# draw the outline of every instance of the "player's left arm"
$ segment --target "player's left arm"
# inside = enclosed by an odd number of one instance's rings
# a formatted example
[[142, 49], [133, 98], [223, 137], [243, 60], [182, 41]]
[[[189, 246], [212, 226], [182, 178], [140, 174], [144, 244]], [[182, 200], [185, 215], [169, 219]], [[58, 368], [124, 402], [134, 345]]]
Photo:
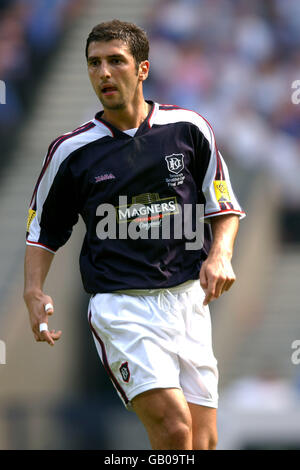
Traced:
[[230, 289], [236, 278], [232, 266], [231, 261], [233, 253], [234, 245], [239, 225], [239, 216], [234, 214], [223, 215], [212, 217], [210, 221], [213, 235], [213, 241], [207, 258], [202, 264], [200, 272], [200, 283], [205, 292], [204, 305], [207, 305], [210, 301], [219, 297], [225, 291]]

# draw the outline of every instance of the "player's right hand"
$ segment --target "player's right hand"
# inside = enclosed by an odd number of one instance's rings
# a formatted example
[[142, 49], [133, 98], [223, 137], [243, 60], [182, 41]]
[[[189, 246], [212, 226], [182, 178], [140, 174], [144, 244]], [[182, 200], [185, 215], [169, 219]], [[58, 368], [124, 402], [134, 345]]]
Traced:
[[[48, 326], [48, 316], [53, 314], [54, 310], [52, 298], [41, 291], [37, 291], [25, 294], [24, 295], [24, 299], [28, 309], [31, 327], [34, 335], [35, 340], [39, 342], [46, 342], [53, 347], [55, 341], [59, 339], [62, 333], [60, 330], [56, 332], [55, 330], [47, 330], [40, 332], [40, 324], [45, 322]], [[45, 311], [45, 307], [47, 304], [51, 304], [53, 308], [50, 308]]]

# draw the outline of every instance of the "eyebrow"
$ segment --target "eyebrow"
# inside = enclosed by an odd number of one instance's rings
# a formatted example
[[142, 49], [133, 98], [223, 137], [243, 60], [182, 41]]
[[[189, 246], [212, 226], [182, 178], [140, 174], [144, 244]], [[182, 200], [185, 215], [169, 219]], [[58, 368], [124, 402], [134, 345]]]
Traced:
[[[126, 57], [122, 54], [111, 54], [113, 55], [108, 55], [107, 58], [122, 58]], [[88, 62], [91, 61], [98, 59], [99, 59], [99, 56], [91, 56], [87, 58]]]

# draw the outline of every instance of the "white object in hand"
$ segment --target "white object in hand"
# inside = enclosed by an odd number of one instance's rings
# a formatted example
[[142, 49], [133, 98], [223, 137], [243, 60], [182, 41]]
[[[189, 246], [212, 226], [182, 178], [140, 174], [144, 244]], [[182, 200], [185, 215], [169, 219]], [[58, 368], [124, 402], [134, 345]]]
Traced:
[[44, 307], [46, 313], [50, 308], [52, 310], [53, 309], [53, 305], [51, 303], [47, 303]]
[[48, 324], [46, 323], [40, 323], [39, 327], [39, 331], [41, 332], [44, 331], [48, 331]]

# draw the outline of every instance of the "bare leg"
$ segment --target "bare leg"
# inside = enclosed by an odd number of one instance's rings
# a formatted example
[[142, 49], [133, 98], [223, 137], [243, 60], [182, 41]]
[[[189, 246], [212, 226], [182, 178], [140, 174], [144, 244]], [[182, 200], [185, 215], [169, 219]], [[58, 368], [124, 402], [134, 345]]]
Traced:
[[215, 450], [217, 443], [217, 410], [214, 408], [202, 406], [195, 404], [188, 403], [192, 418], [193, 450]]
[[192, 450], [192, 420], [190, 410], [185, 398], [181, 390], [173, 388], [164, 389], [160, 388], [147, 391], [137, 396], [132, 400], [133, 408], [139, 418], [144, 425], [148, 434], [152, 449], [157, 450], [168, 450], [172, 449], [183, 450]]

